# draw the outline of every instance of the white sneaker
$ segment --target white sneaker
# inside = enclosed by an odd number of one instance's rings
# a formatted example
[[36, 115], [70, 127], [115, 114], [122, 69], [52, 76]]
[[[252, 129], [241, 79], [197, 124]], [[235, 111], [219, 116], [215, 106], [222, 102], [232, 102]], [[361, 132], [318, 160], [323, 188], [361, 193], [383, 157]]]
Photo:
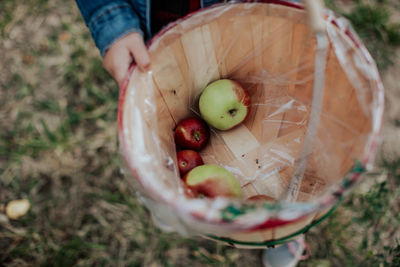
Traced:
[[[304, 260], [309, 257], [309, 253], [307, 245], [305, 242], [304, 235], [302, 235], [295, 240], [289, 242], [276, 248], [272, 248], [264, 250], [262, 257], [262, 262], [265, 267], [295, 267], [300, 260]], [[303, 255], [305, 251], [307, 254]]]

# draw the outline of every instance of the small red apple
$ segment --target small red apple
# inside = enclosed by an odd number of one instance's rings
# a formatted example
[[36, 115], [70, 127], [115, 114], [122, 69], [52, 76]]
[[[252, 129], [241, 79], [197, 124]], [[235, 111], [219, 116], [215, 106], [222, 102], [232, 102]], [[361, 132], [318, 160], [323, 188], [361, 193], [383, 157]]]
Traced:
[[193, 150], [182, 150], [177, 153], [178, 166], [181, 177], [182, 177], [188, 172], [194, 168], [198, 166], [203, 165], [204, 163], [200, 155], [200, 154]]
[[184, 183], [182, 183], [183, 192], [186, 197], [189, 198], [193, 198], [197, 197], [195, 195], [189, 187]]
[[275, 199], [269, 196], [265, 195], [254, 195], [250, 197], [245, 201], [254, 202], [261, 202], [259, 201], [266, 202], [271, 202], [275, 201]]
[[208, 126], [203, 120], [196, 118], [187, 118], [180, 122], [175, 130], [174, 139], [175, 137], [175, 142], [180, 148], [187, 149], [199, 150], [203, 148], [207, 143], [210, 135]]

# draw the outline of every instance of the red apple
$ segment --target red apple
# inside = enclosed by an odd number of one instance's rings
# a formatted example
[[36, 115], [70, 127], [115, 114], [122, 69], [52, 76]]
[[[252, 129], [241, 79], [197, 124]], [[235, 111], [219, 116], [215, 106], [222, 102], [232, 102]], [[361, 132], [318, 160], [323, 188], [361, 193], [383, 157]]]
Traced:
[[196, 196], [190, 188], [184, 183], [182, 184], [184, 195], [188, 198], [195, 198]]
[[261, 202], [259, 201], [266, 202], [271, 202], [275, 201], [275, 199], [269, 196], [265, 195], [254, 195], [250, 197], [245, 201], [252, 202]]
[[181, 121], [178, 125], [175, 130], [175, 142], [178, 147], [185, 149], [201, 150], [207, 143], [209, 138], [209, 129], [207, 125], [203, 120], [196, 118], [188, 118]]
[[182, 150], [177, 153], [178, 166], [181, 177], [182, 177], [188, 172], [194, 168], [198, 166], [203, 165], [204, 163], [200, 155], [200, 154], [193, 150]]
[[211, 198], [220, 197], [240, 198], [242, 194], [241, 188], [239, 183], [235, 176], [227, 170], [219, 166], [212, 164], [207, 164], [196, 167], [190, 171], [184, 176], [183, 180], [195, 196], [203, 196]]
[[248, 116], [250, 112], [251, 103], [251, 99], [248, 92], [237, 82], [229, 79], [221, 79], [211, 83], [203, 90], [199, 100], [199, 107], [202, 118], [210, 125], [219, 130], [228, 130], [242, 123]]

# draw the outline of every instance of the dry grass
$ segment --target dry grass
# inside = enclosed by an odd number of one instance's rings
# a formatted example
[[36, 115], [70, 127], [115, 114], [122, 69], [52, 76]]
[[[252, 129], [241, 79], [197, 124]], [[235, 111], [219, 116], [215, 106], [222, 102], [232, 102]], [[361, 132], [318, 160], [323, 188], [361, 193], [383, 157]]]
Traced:
[[[162, 233], [152, 225], [149, 215], [130, 190], [120, 171], [118, 149], [116, 119], [118, 90], [108, 74], [102, 69], [101, 60], [74, 2], [70, 1], [30, 1], [26, 2], [3, 0], [0, 4], [1, 17], [0, 22], [0, 196], [0, 263], [6, 266], [72, 266], [249, 266], [261, 266], [260, 251], [240, 250], [222, 246], [200, 238], [185, 238], [175, 234]], [[377, 173], [364, 181], [359, 187], [327, 221], [311, 230], [307, 235], [313, 256], [301, 266], [350, 266], [355, 265], [372, 266], [382, 263], [400, 264], [399, 231], [399, 200], [400, 162], [394, 157], [388, 160]], [[9, 221], [2, 211], [7, 201], [27, 197], [33, 206], [27, 215], [16, 221]], [[392, 115], [395, 119], [388, 122], [399, 132], [398, 116]]]

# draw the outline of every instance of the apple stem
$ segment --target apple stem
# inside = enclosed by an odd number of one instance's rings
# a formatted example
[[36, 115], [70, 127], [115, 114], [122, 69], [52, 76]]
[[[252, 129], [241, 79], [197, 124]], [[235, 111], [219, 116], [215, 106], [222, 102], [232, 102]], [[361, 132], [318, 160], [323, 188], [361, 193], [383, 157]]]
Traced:
[[237, 112], [237, 109], [231, 109], [230, 108], [229, 113], [233, 118], [236, 114]]
[[194, 133], [194, 137], [196, 141], [199, 141], [200, 139], [200, 135], [199, 131], [195, 131]]

